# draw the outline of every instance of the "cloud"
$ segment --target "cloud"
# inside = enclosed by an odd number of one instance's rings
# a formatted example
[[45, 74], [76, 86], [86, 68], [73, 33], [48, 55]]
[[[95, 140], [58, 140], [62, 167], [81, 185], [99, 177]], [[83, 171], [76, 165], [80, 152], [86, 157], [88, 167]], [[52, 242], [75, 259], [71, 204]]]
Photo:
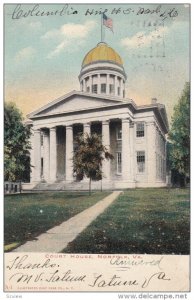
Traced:
[[19, 51], [18, 52], [15, 56], [15, 62], [18, 63], [22, 61], [26, 61], [25, 62], [32, 59], [34, 56], [36, 52], [37, 51], [33, 48], [29, 46], [29, 47], [24, 48]]
[[55, 56], [56, 56], [66, 48], [70, 43], [69, 41], [64, 41], [62, 42], [52, 51], [48, 54], [47, 58], [51, 59], [52, 58]]
[[42, 23], [38, 21], [33, 21], [35, 22], [30, 22], [29, 25], [30, 29], [34, 30], [38, 30], [42, 28]]
[[81, 24], [69, 23], [65, 24], [58, 29], [51, 30], [46, 32], [41, 38], [44, 39], [56, 38], [56, 37], [72, 39], [79, 38], [85, 38], [93, 29], [96, 25], [96, 22], [92, 21], [87, 21], [83, 24]]
[[81, 45], [90, 32], [95, 28], [96, 24], [96, 22], [92, 21], [86, 21], [86, 22], [82, 24], [70, 23], [65, 24], [62, 26], [60, 28], [48, 31], [41, 37], [44, 40], [48, 40], [50, 41], [52, 39], [58, 42], [57, 46], [48, 54], [47, 58], [51, 59], [51, 58], [60, 54], [67, 46], [74, 45]]
[[163, 38], [163, 35], [167, 33], [169, 29], [166, 27], [161, 27], [157, 29], [148, 33], [147, 35], [145, 31], [143, 31], [139, 32], [130, 38], [128, 37], [122, 39], [121, 41], [121, 45], [129, 49], [132, 49], [140, 47], [146, 47], [150, 45], [152, 41], [156, 40], [157, 39], [159, 40]]
[[90, 31], [92, 31], [96, 24], [94, 21], [86, 21], [85, 24], [79, 24], [71, 23], [63, 25], [60, 30], [61, 30], [61, 34], [68, 38], [72, 39], [79, 38], [84, 38], [88, 35]]

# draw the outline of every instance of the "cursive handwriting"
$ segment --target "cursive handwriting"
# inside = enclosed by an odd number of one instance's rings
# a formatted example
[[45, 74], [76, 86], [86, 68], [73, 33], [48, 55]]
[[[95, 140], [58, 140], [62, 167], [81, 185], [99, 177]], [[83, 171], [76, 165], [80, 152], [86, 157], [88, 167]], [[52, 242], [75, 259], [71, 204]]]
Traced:
[[[8, 274], [9, 287], [14, 283], [16, 283], [30, 288], [34, 284], [41, 285], [46, 284], [52, 287], [56, 283], [65, 283], [65, 286], [69, 287], [75, 284], [80, 285], [87, 286], [93, 289], [98, 288], [106, 290], [113, 288], [123, 287], [135, 289], [145, 289], [156, 284], [157, 281], [164, 282], [168, 282], [171, 280], [164, 271], [154, 272], [150, 271], [155, 267], [162, 270], [162, 260], [165, 258], [162, 256], [157, 259], [144, 258], [140, 256], [134, 256], [128, 259], [125, 259], [121, 257], [115, 257], [110, 260], [110, 266], [118, 268], [126, 268], [125, 274], [120, 274], [116, 269], [112, 274], [108, 274], [101, 272], [97, 273], [91, 272], [86, 273], [79, 270], [68, 268], [67, 270], [62, 263], [62, 265], [52, 262], [54, 260], [44, 257], [43, 261], [36, 261], [36, 263], [30, 261], [30, 255], [20, 255], [16, 255], [14, 259], [8, 261], [6, 267]], [[140, 266], [144, 268], [139, 272], [134, 272], [134, 268]], [[145, 275], [142, 273], [145, 268]], [[149, 267], [147, 271], [146, 265]]]
[[148, 286], [153, 279], [161, 280], [165, 281], [169, 281], [171, 280], [170, 278], [166, 278], [166, 276], [165, 272], [157, 272], [159, 273], [155, 273], [152, 275], [147, 279], [146, 278], [143, 284], [142, 283], [142, 288], [144, 288], [148, 287]]
[[110, 264], [114, 266], [121, 267], [128, 267], [129, 269], [133, 267], [142, 266], [157, 266], [160, 270], [161, 268], [161, 263], [163, 259], [163, 257], [157, 260], [154, 259], [150, 261], [147, 261], [143, 259], [139, 260], [130, 259], [126, 260], [124, 260], [118, 257], [117, 259], [113, 258], [110, 260]]
[[21, 5], [22, 4], [17, 4], [12, 14], [12, 18], [13, 20], [17, 20], [22, 18], [33, 17], [54, 16], [60, 16], [77, 14], [79, 12], [72, 7], [68, 7], [70, 6], [67, 4], [63, 6], [61, 10], [48, 10], [40, 9], [40, 5], [38, 4], [34, 5], [31, 9], [24, 10]]
[[21, 256], [23, 257], [18, 256], [12, 261], [10, 263], [7, 267], [7, 269], [12, 270], [12, 269], [17, 270], [34, 269], [46, 269], [59, 267], [60, 266], [54, 263], [50, 264], [51, 260], [50, 259], [46, 259], [43, 263], [30, 263], [25, 261], [27, 261], [29, 257], [28, 255]]
[[62, 282], [70, 283], [75, 282], [84, 282], [86, 278], [86, 275], [84, 274], [80, 275], [76, 275], [70, 270], [67, 271], [63, 273], [60, 273], [59, 270], [56, 270], [52, 273], [48, 273], [42, 272], [36, 275], [34, 274], [28, 274], [20, 272], [18, 272], [12, 275], [9, 280], [14, 280], [18, 283], [20, 282], [28, 284], [31, 282], [37, 283], [38, 282], [45, 282], [49, 283]]
[[154, 9], [147, 6], [146, 7], [140, 6], [138, 8], [136, 7], [129, 7], [125, 8], [121, 7], [111, 9], [103, 8], [98, 9], [88, 8], [85, 12], [85, 16], [92, 15], [100, 15], [103, 13], [107, 13], [111, 15], [116, 15], [121, 14], [128, 15], [133, 14], [137, 16], [145, 15], [149, 16], [150, 15], [156, 16], [163, 20], [163, 21], [168, 18], [176, 18], [178, 15], [178, 11], [175, 7], [167, 9], [163, 9], [165, 8], [160, 4], [161, 5], [157, 5]]
[[142, 7], [139, 7], [139, 9], [137, 13], [137, 15], [156, 15], [162, 19], [163, 21], [168, 18], [174, 18], [178, 16], [178, 12], [175, 8], [171, 8], [167, 10], [163, 10], [162, 5], [158, 5], [155, 9], [146, 8]]
[[121, 277], [116, 275], [113, 275], [110, 280], [104, 279], [102, 274], [98, 275], [97, 275], [94, 280], [89, 286], [94, 287], [107, 287], [124, 286], [135, 286], [139, 285], [136, 279], [129, 280], [121, 279]]
[[[127, 7], [129, 6], [121, 7], [107, 8], [105, 7], [97, 9], [90, 6], [82, 13], [86, 16], [91, 16], [100, 15], [104, 13], [111, 15], [117, 15], [122, 14], [127, 16], [132, 14], [136, 16], [155, 16], [159, 18], [159, 19], [163, 21], [167, 19], [175, 19], [178, 15], [178, 11], [175, 7], [171, 7], [167, 8], [160, 4], [155, 6], [155, 8], [147, 6], [139, 6]], [[77, 5], [76, 9], [68, 4], [65, 4], [62, 8], [55, 10], [48, 10], [38, 4], [33, 5], [32, 8], [28, 9], [24, 8], [21, 4], [17, 4], [14, 9], [12, 15], [11, 13], [12, 20], [18, 20], [23, 18], [32, 17], [40, 17], [57, 16], [61, 17], [67, 15], [76, 15], [80, 13]]]

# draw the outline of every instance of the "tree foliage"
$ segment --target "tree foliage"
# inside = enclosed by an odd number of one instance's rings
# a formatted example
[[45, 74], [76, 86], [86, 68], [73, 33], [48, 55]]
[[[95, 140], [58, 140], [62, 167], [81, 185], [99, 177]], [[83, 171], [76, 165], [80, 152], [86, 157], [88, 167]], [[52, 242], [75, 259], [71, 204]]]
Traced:
[[178, 103], [174, 108], [174, 113], [173, 113], [171, 129], [169, 133], [169, 139], [171, 143], [169, 151], [170, 153], [170, 158], [171, 168], [179, 172], [179, 174], [184, 175], [184, 178], [189, 177], [190, 173], [190, 85], [187, 81], [181, 96], [179, 99]]
[[29, 154], [30, 144], [29, 142], [30, 132], [29, 128], [25, 127], [22, 121], [22, 114], [19, 110], [14, 103], [10, 102], [5, 104], [4, 115], [4, 176], [5, 180], [11, 181], [22, 180], [26, 181], [26, 176], [30, 174], [30, 165]]
[[77, 176], [77, 178], [81, 180], [85, 177], [89, 178], [89, 190], [91, 194], [91, 181], [94, 180], [101, 180], [103, 175], [102, 168], [102, 162], [106, 159], [113, 159], [113, 154], [109, 153], [105, 146], [102, 143], [101, 139], [99, 135], [95, 134], [90, 135], [86, 134], [84, 135], [82, 134], [77, 136], [76, 141], [77, 146], [74, 152], [73, 161], [73, 167], [74, 171]]

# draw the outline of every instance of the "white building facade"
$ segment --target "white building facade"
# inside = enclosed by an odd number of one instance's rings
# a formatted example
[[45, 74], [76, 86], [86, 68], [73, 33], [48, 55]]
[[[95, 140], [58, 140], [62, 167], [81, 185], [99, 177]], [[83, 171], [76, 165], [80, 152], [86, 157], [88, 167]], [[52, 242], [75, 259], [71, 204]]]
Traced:
[[104, 178], [99, 182], [93, 182], [93, 188], [104, 189], [146, 187], [157, 187], [166, 185], [166, 140], [165, 136], [168, 131], [168, 122], [164, 105], [160, 104], [153, 98], [151, 105], [137, 106], [132, 99], [125, 99], [125, 83], [127, 79], [121, 58], [114, 50], [105, 43], [99, 43], [95, 48], [88, 52], [83, 61], [79, 77], [80, 85], [80, 91], [74, 91], [55, 100], [43, 107], [28, 115], [31, 132], [31, 163], [32, 167], [30, 188], [43, 189], [87, 189], [87, 178], [79, 182], [73, 172], [72, 161], [76, 135], [80, 133], [96, 133], [102, 136], [102, 142], [114, 156], [114, 161], [104, 161], [102, 168]]

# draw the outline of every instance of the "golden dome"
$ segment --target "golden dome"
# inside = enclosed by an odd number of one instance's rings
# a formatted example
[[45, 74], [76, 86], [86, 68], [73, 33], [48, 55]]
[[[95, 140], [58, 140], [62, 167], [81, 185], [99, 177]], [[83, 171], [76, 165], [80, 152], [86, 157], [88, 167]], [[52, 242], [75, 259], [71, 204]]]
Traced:
[[110, 47], [105, 43], [101, 42], [102, 43], [97, 44], [97, 46], [88, 52], [85, 57], [82, 64], [82, 67], [91, 63], [93, 63], [99, 61], [109, 61], [120, 65], [124, 65], [123, 64], [121, 57], [117, 54], [115, 50]]

